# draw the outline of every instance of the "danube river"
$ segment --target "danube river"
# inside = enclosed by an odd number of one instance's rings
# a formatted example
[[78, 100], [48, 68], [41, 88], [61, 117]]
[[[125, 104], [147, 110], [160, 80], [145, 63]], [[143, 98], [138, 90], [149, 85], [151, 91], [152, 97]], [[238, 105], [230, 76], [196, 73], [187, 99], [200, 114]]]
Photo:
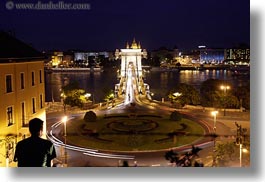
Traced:
[[[60, 96], [61, 88], [68, 83], [74, 81], [78, 81], [80, 87], [86, 90], [86, 92], [91, 93], [93, 98], [95, 102], [102, 102], [104, 98], [105, 93], [109, 90], [114, 90], [115, 84], [119, 83], [117, 75], [117, 71], [114, 69], [109, 69], [102, 72], [61, 72], [45, 73], [46, 93], [46, 102], [55, 101], [60, 101]], [[223, 70], [206, 70], [202, 71], [188, 70], [183, 70], [179, 72], [169, 72], [151, 71], [145, 74], [144, 82], [150, 85], [150, 90], [154, 94], [153, 98], [160, 101], [162, 97], [166, 98], [169, 90], [173, 88], [179, 83], [184, 83], [192, 85], [199, 89], [202, 82], [208, 79], [215, 79], [224, 80], [227, 84], [231, 84], [232, 88], [234, 87], [247, 85], [249, 82], [249, 77], [234, 77], [231, 71]]]

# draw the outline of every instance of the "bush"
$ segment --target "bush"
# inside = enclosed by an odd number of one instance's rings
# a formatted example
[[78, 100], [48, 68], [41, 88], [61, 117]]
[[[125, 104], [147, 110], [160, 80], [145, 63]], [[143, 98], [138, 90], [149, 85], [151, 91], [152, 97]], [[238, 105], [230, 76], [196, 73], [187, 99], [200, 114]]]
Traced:
[[88, 111], [88, 113], [87, 111], [84, 117], [84, 121], [89, 122], [96, 122], [97, 118], [96, 114], [92, 111]]
[[175, 121], [180, 121], [182, 119], [182, 115], [178, 112], [177, 111], [173, 111], [170, 116], [170, 120]]

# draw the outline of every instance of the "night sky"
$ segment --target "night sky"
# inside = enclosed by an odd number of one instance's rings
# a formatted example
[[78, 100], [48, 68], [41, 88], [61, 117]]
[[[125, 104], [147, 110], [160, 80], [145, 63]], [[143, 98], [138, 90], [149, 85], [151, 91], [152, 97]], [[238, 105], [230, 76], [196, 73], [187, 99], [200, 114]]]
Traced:
[[[61, 50], [74, 49], [80, 49], [92, 51], [113, 51], [117, 48], [124, 48], [127, 41], [131, 42], [134, 37], [141, 42], [143, 49], [152, 50], [164, 46], [171, 48], [176, 45], [181, 49], [185, 49], [195, 48], [199, 45], [206, 45], [209, 47], [230, 47], [240, 43], [245, 43], [249, 44], [250, 38], [250, 9], [249, 0], [186, 0], [182, 1], [178, 0], [103, 0], [64, 0], [65, 3], [85, 2], [90, 4], [91, 10], [10, 10], [6, 9], [6, 0], [1, 0], [0, 14], [0, 29], [6, 31], [10, 30], [14, 32], [19, 39], [31, 44], [40, 51], [45, 50], [57, 49]], [[27, 0], [15, 0], [12, 2], [38, 2]], [[44, 3], [50, 1], [41, 0]], [[60, 1], [53, 0], [54, 3]]]

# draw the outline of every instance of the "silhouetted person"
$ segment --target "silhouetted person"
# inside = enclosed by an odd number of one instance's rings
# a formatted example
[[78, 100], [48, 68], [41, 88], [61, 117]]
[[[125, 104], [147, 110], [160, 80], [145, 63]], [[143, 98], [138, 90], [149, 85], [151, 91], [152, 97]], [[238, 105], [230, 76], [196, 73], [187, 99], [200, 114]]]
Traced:
[[52, 161], [56, 156], [56, 152], [54, 146], [51, 141], [47, 140], [41, 138], [43, 129], [43, 121], [37, 118], [35, 118], [29, 121], [29, 130], [32, 136], [21, 141], [17, 144], [15, 153], [14, 160], [18, 162], [18, 167], [51, 167], [52, 165]]

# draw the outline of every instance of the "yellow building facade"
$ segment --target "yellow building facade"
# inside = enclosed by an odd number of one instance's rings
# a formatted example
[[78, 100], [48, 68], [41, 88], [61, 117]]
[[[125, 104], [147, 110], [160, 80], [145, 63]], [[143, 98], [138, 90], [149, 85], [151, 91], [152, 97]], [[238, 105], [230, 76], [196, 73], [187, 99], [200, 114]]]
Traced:
[[[21, 140], [30, 136], [28, 125], [29, 121], [33, 118], [41, 118], [44, 122], [44, 130], [46, 130], [45, 96], [44, 60], [40, 57], [35, 57], [35, 54], [31, 57], [26, 58], [21, 55], [16, 56], [15, 52], [13, 57], [8, 55], [0, 54], [0, 167], [14, 167], [18, 164], [13, 161], [16, 144]], [[0, 35], [0, 40], [4, 38]], [[26, 50], [24, 51], [29, 53], [31, 52]]]

